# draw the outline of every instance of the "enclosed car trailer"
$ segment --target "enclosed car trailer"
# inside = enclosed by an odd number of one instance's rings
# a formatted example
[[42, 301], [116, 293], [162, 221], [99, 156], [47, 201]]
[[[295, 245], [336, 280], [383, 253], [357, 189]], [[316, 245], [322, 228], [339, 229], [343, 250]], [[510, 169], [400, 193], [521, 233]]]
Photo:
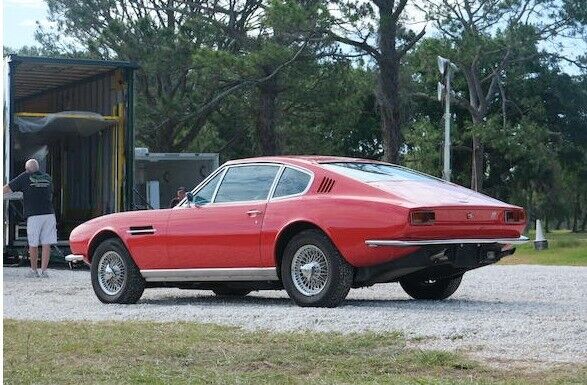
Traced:
[[[24, 170], [24, 162], [32, 157], [39, 160], [42, 171], [48, 172], [53, 177], [54, 191], [53, 199], [57, 220], [58, 242], [55, 255], [67, 254], [69, 234], [74, 227], [91, 218], [109, 213], [133, 209], [133, 168], [134, 146], [133, 117], [133, 75], [137, 66], [130, 62], [19, 56], [10, 54], [5, 60], [4, 153], [4, 184]], [[4, 260], [19, 255], [26, 255], [26, 222], [22, 216], [22, 202], [17, 193], [8, 199], [4, 198]]]

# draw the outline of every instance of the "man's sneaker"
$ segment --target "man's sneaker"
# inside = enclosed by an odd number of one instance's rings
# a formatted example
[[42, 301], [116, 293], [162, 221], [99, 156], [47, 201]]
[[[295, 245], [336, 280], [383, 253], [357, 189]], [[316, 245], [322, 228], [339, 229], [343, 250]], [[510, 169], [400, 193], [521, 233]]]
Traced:
[[41, 272], [40, 277], [43, 278], [49, 278], [49, 276], [46, 271], [42, 271], [44, 272]]
[[38, 278], [39, 276], [38, 272], [37, 271], [29, 270], [27, 274], [26, 275], [27, 278]]

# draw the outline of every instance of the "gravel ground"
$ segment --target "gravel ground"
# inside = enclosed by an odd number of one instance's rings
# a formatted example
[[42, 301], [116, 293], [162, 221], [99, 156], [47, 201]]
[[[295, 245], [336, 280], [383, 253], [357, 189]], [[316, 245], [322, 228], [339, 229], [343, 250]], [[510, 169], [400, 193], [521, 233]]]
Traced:
[[242, 326], [247, 329], [266, 329], [283, 331], [304, 330], [349, 332], [372, 331], [402, 331], [412, 343], [420, 347], [463, 351], [496, 363], [512, 360], [531, 363], [587, 363], [587, 267], [519, 266], [491, 266], [467, 273], [459, 290], [448, 300], [442, 302], [410, 300], [397, 284], [381, 284], [369, 288], [352, 290], [343, 305], [335, 309], [299, 308], [292, 304], [284, 291], [270, 291], [256, 292], [243, 299], [217, 299], [211, 292], [174, 289], [147, 289], [137, 305], [105, 305], [99, 302], [92, 291], [89, 271], [51, 270], [49, 279], [25, 278], [26, 268], [4, 268], [4, 318], [58, 321], [59, 320], [118, 320], [193, 321]]

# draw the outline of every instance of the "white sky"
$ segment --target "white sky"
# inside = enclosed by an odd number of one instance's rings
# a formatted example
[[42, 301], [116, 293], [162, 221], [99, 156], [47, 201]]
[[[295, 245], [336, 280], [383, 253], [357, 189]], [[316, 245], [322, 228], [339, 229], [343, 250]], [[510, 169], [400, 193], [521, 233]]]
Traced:
[[36, 21], [38, 21], [46, 23], [47, 10], [47, 6], [44, 0], [3, 0], [3, 8], [4, 14], [3, 23], [3, 45], [13, 48], [19, 48], [23, 46], [38, 45], [34, 39], [34, 35], [36, 28]]
[[[37, 22], [47, 25], [50, 23], [47, 21], [48, 9], [44, 0], [1, 0], [3, 3], [3, 45], [15, 49], [25, 46], [38, 45], [34, 38], [35, 32], [37, 28]], [[587, 43], [580, 39], [566, 39], [557, 41], [563, 44], [562, 50], [547, 43], [541, 45], [549, 51], [558, 51], [563, 54], [573, 56], [578, 53], [583, 53], [587, 51]], [[407, 10], [411, 17], [412, 21], [421, 21], [422, 17], [416, 9], [411, 8]], [[421, 23], [416, 23], [408, 26], [417, 33], [425, 24]], [[573, 66], [563, 65], [566, 70], [571, 73], [578, 73], [577, 68], [570, 68]], [[434, 34], [434, 27], [429, 24], [427, 28], [427, 36]]]

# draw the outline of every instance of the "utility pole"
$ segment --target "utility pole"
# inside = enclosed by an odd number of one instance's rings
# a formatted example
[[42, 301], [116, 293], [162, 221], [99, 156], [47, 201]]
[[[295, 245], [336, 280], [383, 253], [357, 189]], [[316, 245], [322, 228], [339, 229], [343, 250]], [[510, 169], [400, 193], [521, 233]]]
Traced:
[[443, 179], [450, 181], [451, 179], [451, 164], [450, 160], [451, 156], [450, 147], [451, 144], [450, 139], [450, 123], [451, 119], [450, 110], [450, 102], [451, 92], [450, 83], [453, 72], [457, 70], [457, 67], [447, 59], [446, 59], [438, 55], [437, 60], [439, 70], [442, 76], [443, 83], [438, 82], [438, 89], [437, 87], [439, 101], [442, 101], [443, 94], [445, 101], [445, 111], [444, 116], [445, 120], [444, 131], [444, 145], [443, 168]]

